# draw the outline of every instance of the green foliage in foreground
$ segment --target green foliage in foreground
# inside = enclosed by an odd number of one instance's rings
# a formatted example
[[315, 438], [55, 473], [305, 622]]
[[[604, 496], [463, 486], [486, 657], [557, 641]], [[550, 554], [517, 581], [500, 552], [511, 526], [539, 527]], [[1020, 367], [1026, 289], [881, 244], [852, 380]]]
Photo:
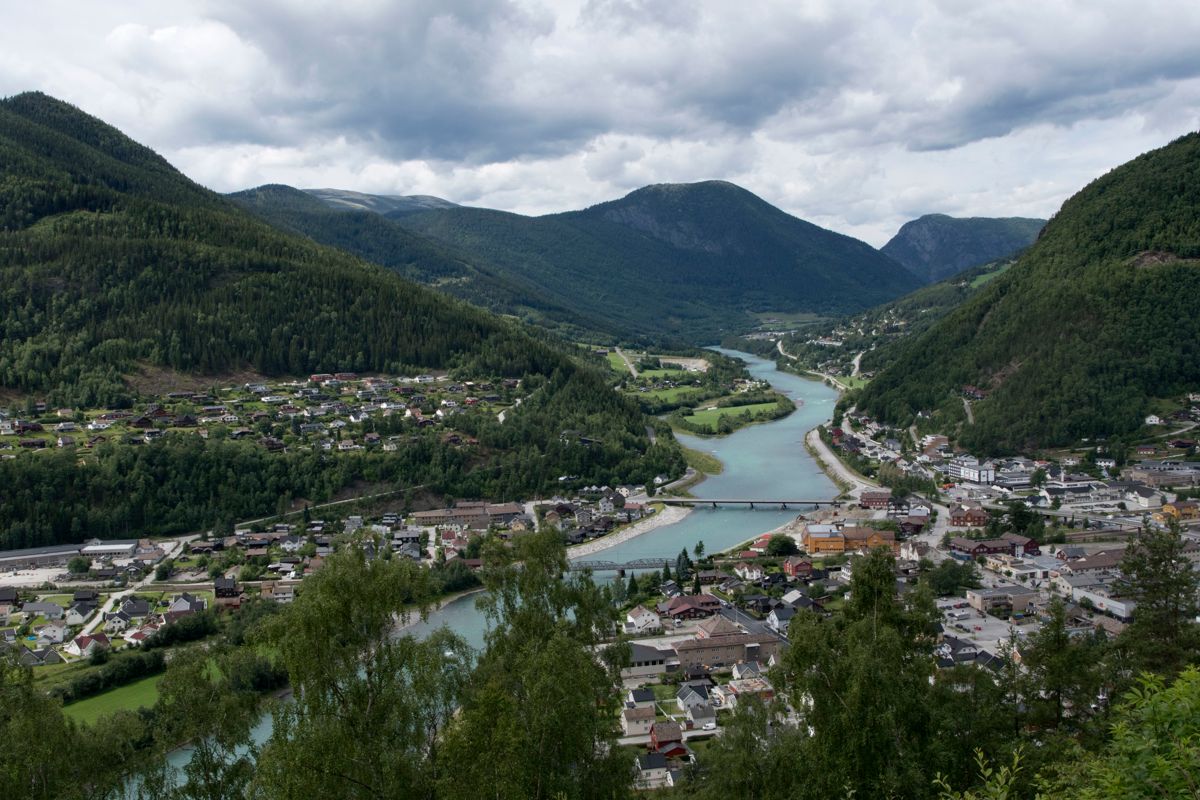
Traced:
[[[85, 728], [68, 721], [55, 701], [32, 687], [29, 670], [3, 660], [0, 670], [0, 790], [6, 798], [116, 798], [129, 786], [138, 798], [366, 798], [389, 797], [607, 800], [632, 796], [632, 757], [617, 744], [618, 670], [629, 654], [621, 644], [597, 654], [596, 644], [619, 623], [613, 592], [580, 573], [567, 573], [563, 547], [553, 533], [521, 537], [512, 551], [493, 541], [485, 550], [483, 611], [492, 623], [483, 651], [475, 654], [447, 629], [419, 642], [395, 628], [432, 601], [432, 576], [405, 561], [365, 560], [357, 549], [338, 552], [308, 583], [297, 601], [244, 632], [250, 646], [232, 647], [232, 638], [176, 655], [167, 668], [153, 713], [113, 715]], [[1200, 675], [1196, 649], [1184, 654], [1187, 666], [1177, 673], [1138, 675], [1131, 670], [1147, 653], [1146, 637], [1074, 636], [1061, 605], [1054, 606], [1043, 629], [1019, 645], [1024, 670], [1008, 659], [996, 673], [973, 665], [936, 670], [931, 653], [936, 635], [932, 593], [925, 584], [898, 598], [892, 556], [882, 549], [857, 562], [847, 602], [828, 620], [802, 611], [789, 628], [790, 647], [771, 679], [799, 717], [799, 725], [785, 721], [783, 703], [741, 703], [670, 796], [714, 800], [745, 796], [770, 800], [823, 800], [830, 797], [943, 798], [1185, 798], [1200, 779]], [[263, 693], [283, 669], [296, 692], [295, 701], [273, 705], [274, 731], [260, 746], [251, 743]], [[167, 768], [163, 755], [184, 740], [195, 748], [182, 774]], [[1185, 612], [1146, 619], [1155, 630], [1195, 631]], [[1180, 587], [1161, 581], [1156, 590], [1167, 608]], [[1129, 574], [1153, 573], [1131, 556]], [[54, 759], [64, 751], [89, 759]], [[1120, 698], [1111, 710], [1101, 697]]]

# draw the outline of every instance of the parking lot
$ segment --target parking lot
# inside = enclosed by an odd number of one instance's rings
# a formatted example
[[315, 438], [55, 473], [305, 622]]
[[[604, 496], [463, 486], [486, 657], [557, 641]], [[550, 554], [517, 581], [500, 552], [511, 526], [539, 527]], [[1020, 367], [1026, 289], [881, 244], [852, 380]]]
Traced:
[[992, 653], [997, 653], [1010, 639], [1014, 632], [1019, 637], [1027, 636], [1036, 631], [1041, 626], [1031, 615], [1021, 624], [986, 615], [970, 607], [964, 598], [945, 598], [937, 602], [946, 634], [958, 638], [970, 641], [980, 648]]

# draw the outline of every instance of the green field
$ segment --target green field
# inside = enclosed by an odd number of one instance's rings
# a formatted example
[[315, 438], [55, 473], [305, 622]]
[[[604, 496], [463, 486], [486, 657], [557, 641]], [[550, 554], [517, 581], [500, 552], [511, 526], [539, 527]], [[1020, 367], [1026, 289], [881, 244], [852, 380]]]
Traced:
[[868, 384], [871, 380], [858, 376], [850, 376], [846, 377], [839, 377], [838, 380], [850, 389], [860, 389]]
[[615, 352], [610, 351], [607, 355], [608, 364], [614, 372], [623, 373], [628, 373], [628, 370], [621, 356]]
[[713, 408], [696, 411], [684, 417], [686, 421], [699, 426], [706, 426], [715, 429], [722, 417], [727, 416], [738, 416], [747, 412], [751, 414], [774, 410], [778, 404], [774, 402], [767, 402], [735, 407]]
[[121, 710], [136, 710], [143, 707], [149, 708], [154, 706], [158, 696], [157, 686], [163, 675], [155, 675], [80, 701], [64, 707], [64, 713], [69, 717], [83, 723], [93, 723], [102, 716]]
[[697, 373], [692, 373], [685, 370], [669, 368], [661, 368], [659, 369], [639, 370], [639, 377], [654, 380], [684, 380], [693, 379]]
[[971, 282], [970, 287], [976, 289], [984, 285], [1002, 274], [1010, 268], [1014, 262], [1010, 262], [996, 270], [984, 274], [977, 277]]
[[658, 389], [645, 392], [633, 392], [634, 396], [641, 398], [667, 402], [674, 402], [684, 398], [690, 394], [697, 394], [701, 392], [700, 387], [692, 386], [684, 386], [664, 389]]

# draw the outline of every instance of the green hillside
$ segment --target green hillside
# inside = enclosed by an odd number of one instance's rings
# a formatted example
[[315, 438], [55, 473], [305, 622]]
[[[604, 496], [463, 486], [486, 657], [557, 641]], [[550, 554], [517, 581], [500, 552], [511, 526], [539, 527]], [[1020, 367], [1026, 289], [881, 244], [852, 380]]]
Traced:
[[512, 375], [553, 370], [562, 358], [505, 323], [341, 253], [274, 231], [218, 196], [190, 182], [159, 157], [108, 126], [46, 96], [26, 94], [0, 102], [0, 218], [4, 308], [13, 309], [0, 320], [0, 387], [44, 394], [58, 404], [112, 403], [128, 391], [120, 377], [141, 362], [185, 372], [213, 373], [248, 368], [271, 375], [337, 370], [400, 370], [410, 367], [446, 367]]
[[961, 428], [961, 443], [983, 452], [1066, 444], [1087, 438], [1128, 434], [1139, 428], [1153, 398], [1169, 397], [1200, 388], [1200, 181], [1200, 135], [1192, 134], [1140, 157], [1098, 179], [1068, 201], [1018, 263], [922, 335], [907, 342], [892, 365], [879, 374], [858, 400], [860, 407], [889, 421], [906, 422], [920, 410], [937, 411], [944, 422], [952, 423], [962, 414], [960, 392], [968, 383], [986, 390], [987, 398], [974, 404], [975, 425]]
[[916, 289], [920, 282], [907, 271], [866, 244], [792, 217], [744, 190], [722, 181], [685, 185], [656, 185], [636, 191], [624, 198], [581, 211], [534, 218], [485, 209], [457, 208], [404, 216], [401, 224], [450, 246], [512, 282], [536, 287], [541, 296], [582, 316], [600, 317], [607, 330], [646, 340], [679, 339], [705, 343], [754, 326], [753, 311], [856, 311]]
[[906, 223], [881, 250], [915, 274], [932, 283], [951, 277], [967, 269], [1001, 259], [1012, 257], [1034, 242], [1046, 222], [1042, 219], [1024, 218], [955, 218], [941, 214], [930, 214]]
[[[613, 391], [601, 370], [577, 364], [565, 348], [531, 336], [522, 327], [398, 277], [388, 270], [273, 228], [185, 178], [157, 155], [103, 123], [43, 94], [23, 94], [0, 102], [0, 235], [0, 391], [25, 414], [36, 400], [73, 408], [126, 407], [148, 401], [127, 381], [135, 371], [158, 370], [170, 381], [187, 376], [218, 380], [234, 371], [282, 377], [336, 371], [407, 373], [441, 368], [463, 376], [523, 377], [527, 401], [502, 424], [492, 415], [468, 419], [478, 450], [456, 450], [435, 432], [413, 432], [397, 453], [373, 451], [330, 458], [308, 448], [273, 454], [249, 442], [210, 441], [188, 434], [171, 435], [146, 446], [109, 442], [92, 450], [86, 463], [68, 449], [0, 460], [0, 547], [38, 545], [84, 537], [175, 532], [230, 519], [274, 513], [281, 498], [325, 499], [352, 483], [419, 485], [458, 496], [519, 497], [555, 486], [564, 473], [592, 482], [639, 481], [682, 470], [682, 456], [668, 436], [652, 447], [636, 404]], [[585, 448], [562, 432], [571, 430], [597, 443]]]
[[589, 332], [615, 333], [604, 319], [585, 308], [576, 308], [547, 297], [537, 285], [513, 275], [501, 275], [475, 257], [456, 252], [454, 248], [410, 230], [383, 213], [396, 213], [391, 202], [369, 203], [374, 196], [363, 196], [362, 207], [352, 208], [342, 203], [330, 203], [328, 190], [318, 194], [278, 185], [268, 185], [227, 195], [229, 199], [252, 214], [278, 228], [348, 252], [392, 270], [410, 280], [423, 283], [487, 309], [559, 331], [574, 338]]

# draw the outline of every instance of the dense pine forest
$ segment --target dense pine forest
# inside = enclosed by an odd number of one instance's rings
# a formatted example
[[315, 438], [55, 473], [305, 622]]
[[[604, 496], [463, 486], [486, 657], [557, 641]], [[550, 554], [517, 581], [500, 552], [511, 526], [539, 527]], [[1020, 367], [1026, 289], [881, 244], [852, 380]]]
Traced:
[[[515, 497], [545, 490], [563, 473], [600, 483], [642, 480], [683, 471], [682, 458], [669, 436], [652, 448], [637, 404], [612, 392], [606, 376], [577, 360], [568, 348], [535, 337], [519, 326], [399, 278], [387, 270], [260, 223], [226, 199], [193, 184], [155, 154], [99, 121], [44, 95], [25, 94], [0, 102], [0, 292], [6, 312], [0, 320], [0, 386], [18, 397], [71, 407], [128, 406], [137, 396], [125, 377], [143, 367], [199, 377], [246, 370], [274, 377], [338, 370], [407, 374], [440, 367], [459, 377], [529, 376], [530, 398], [507, 422], [474, 430], [483, 450], [470, 460], [426, 437], [402, 452], [341, 459], [309, 453], [265, 454], [231, 442], [163, 441], [132, 452], [115, 445], [100, 449], [96, 465], [79, 465], [71, 455], [1, 461], [3, 546], [47, 544], [86, 536], [176, 532], [242, 516], [274, 513], [281, 496], [322, 500], [355, 480], [427, 485], [461, 496]], [[585, 447], [560, 436], [566, 430], [592, 441]]]
[[890, 422], [907, 423], [919, 411], [940, 411], [950, 422], [962, 415], [960, 396], [963, 385], [979, 386], [988, 396], [974, 406], [975, 425], [962, 427], [960, 441], [979, 452], [1000, 452], [1073, 443], [1082, 439], [1130, 434], [1139, 428], [1153, 398], [1169, 398], [1200, 387], [1200, 266], [1200, 134], [1192, 134], [1136, 159], [1092, 183], [1068, 201], [1018, 263], [922, 335], [902, 344], [892, 364], [863, 391], [859, 407]]

